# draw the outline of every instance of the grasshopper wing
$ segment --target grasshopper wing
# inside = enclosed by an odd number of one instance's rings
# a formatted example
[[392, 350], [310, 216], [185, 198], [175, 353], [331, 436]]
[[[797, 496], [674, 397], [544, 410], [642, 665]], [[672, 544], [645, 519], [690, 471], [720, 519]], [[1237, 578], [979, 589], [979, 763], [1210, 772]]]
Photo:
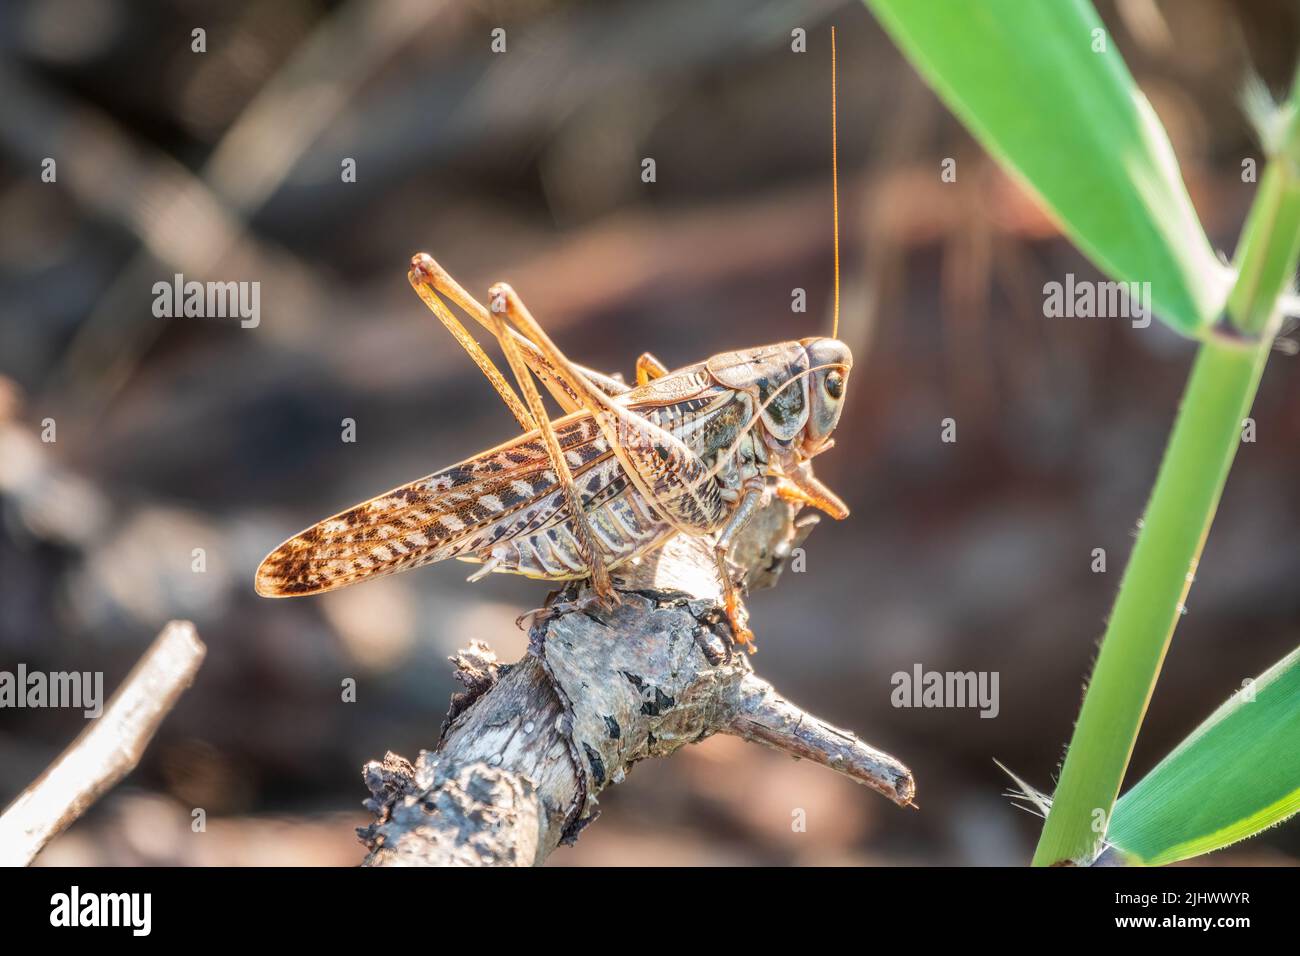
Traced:
[[[536, 430], [466, 461], [397, 488], [322, 521], [285, 541], [262, 561], [255, 575], [256, 592], [265, 597], [298, 596], [332, 590], [372, 577], [418, 567], [476, 550], [534, 525], [560, 489], [539, 435]], [[556, 422], [556, 434], [575, 474], [610, 456], [608, 445], [589, 415], [577, 412]]]

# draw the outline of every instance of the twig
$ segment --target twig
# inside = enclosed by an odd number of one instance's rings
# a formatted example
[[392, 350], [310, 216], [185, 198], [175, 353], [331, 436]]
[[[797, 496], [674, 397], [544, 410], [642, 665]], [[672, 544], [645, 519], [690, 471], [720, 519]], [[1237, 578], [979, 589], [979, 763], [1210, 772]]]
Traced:
[[839, 729], [804, 711], [780, 696], [770, 684], [751, 674], [742, 679], [742, 709], [725, 732], [830, 767], [873, 789], [900, 805], [912, 805], [915, 787], [910, 771], [892, 756], [865, 743], [850, 732]]
[[[530, 632], [530, 654], [514, 665], [501, 665], [480, 641], [452, 659], [467, 691], [455, 698], [436, 751], [422, 752], [413, 764], [392, 754], [364, 768], [376, 821], [359, 832], [371, 850], [366, 865], [537, 865], [596, 817], [598, 792], [621, 781], [637, 760], [664, 755], [719, 732], [754, 740], [840, 771], [902, 805], [911, 805], [915, 787], [909, 770], [892, 757], [798, 709], [755, 675], [746, 656], [734, 650], [717, 603], [718, 585], [707, 543], [678, 537], [659, 554], [615, 580], [623, 602], [611, 612], [592, 607], [571, 590], [537, 616]], [[752, 588], [774, 582], [790, 550], [811, 530], [811, 522], [795, 523], [793, 507], [775, 501], [755, 517], [733, 554]]]
[[190, 684], [207, 651], [191, 622], [174, 620], [165, 627], [110, 700], [102, 716], [89, 725], [49, 768], [0, 815], [0, 866], [27, 866], [52, 838], [80, 817], [90, 806], [134, 768], [163, 719]]

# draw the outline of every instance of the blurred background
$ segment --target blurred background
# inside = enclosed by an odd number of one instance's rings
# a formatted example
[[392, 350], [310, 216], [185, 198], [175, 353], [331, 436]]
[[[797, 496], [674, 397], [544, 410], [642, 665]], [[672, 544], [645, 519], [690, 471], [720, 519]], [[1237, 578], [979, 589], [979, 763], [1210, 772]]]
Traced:
[[[3, 4], [0, 19], [0, 669], [102, 670], [111, 693], [168, 618], [192, 618], [210, 649], [205, 665], [132, 776], [44, 852], [40, 862], [72, 864], [358, 864], [364, 761], [433, 746], [453, 686], [447, 655], [477, 637], [511, 661], [526, 649], [514, 617], [544, 600], [546, 584], [501, 575], [470, 586], [454, 561], [306, 600], [266, 602], [252, 592], [256, 562], [285, 536], [339, 509], [508, 439], [517, 427], [485, 381], [411, 292], [405, 274], [410, 254], [427, 249], [474, 293], [507, 279], [575, 361], [626, 375], [643, 349], [676, 367], [723, 350], [829, 332], [832, 283], [829, 26], [838, 26], [843, 309], [841, 331], [857, 358], [837, 447], [817, 470], [853, 507], [848, 522], [822, 524], [807, 544], [807, 570], [750, 599], [762, 673], [797, 702], [901, 757], [917, 775], [921, 812], [904, 812], [832, 773], [723, 737], [643, 765], [601, 797], [602, 817], [549, 864], [1023, 864], [1041, 823], [1009, 802], [995, 759], [1049, 791], [1193, 354], [1159, 323], [1043, 318], [1043, 283], [1098, 275], [941, 107], [860, 4], [818, 0], [394, 2], [46, 0]], [[1233, 691], [1300, 641], [1299, 387], [1292, 358], [1277, 356], [1256, 403], [1257, 443], [1243, 445], [1129, 771], [1135, 781]], [[1241, 182], [1242, 159], [1261, 158], [1237, 102], [1250, 69], [1278, 88], [1293, 70], [1300, 16], [1287, 0], [1118, 0], [1098, 9], [1168, 130], [1211, 242], [1229, 256], [1255, 185]], [[0, 711], [0, 805], [16, 796], [83, 727], [79, 710]], [[1000, 714], [891, 708], [891, 674], [924, 669], [1000, 672]], [[185, 279], [261, 282], [261, 321], [153, 317], [154, 282]], [[1300, 856], [1300, 828], [1291, 823], [1207, 862], [1282, 864]], [[358, 702], [340, 703], [343, 678], [358, 680]], [[190, 832], [193, 807], [208, 811], [207, 833]], [[957, 443], [939, 441], [943, 418], [957, 419]], [[791, 311], [792, 289], [806, 289], [807, 313]], [[57, 183], [41, 182], [44, 158], [57, 160]], [[793, 29], [807, 30], [807, 53], [791, 51]], [[940, 181], [943, 159], [956, 159], [957, 182]], [[356, 443], [340, 441], [343, 418], [356, 420]], [[1107, 573], [1092, 573], [1094, 548], [1107, 551]], [[193, 29], [206, 30], [206, 53], [191, 51]], [[807, 832], [791, 832], [793, 810], [806, 811]]]

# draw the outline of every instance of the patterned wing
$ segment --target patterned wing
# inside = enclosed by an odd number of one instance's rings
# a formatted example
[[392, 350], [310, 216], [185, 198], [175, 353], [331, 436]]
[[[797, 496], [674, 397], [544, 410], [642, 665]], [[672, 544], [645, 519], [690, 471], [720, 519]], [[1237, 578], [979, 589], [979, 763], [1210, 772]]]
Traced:
[[[285, 597], [312, 594], [342, 587], [364, 579], [424, 565], [476, 550], [550, 519], [564, 518], [545, 506], [560, 490], [538, 433], [531, 432], [490, 451], [362, 503], [318, 523], [285, 541], [263, 560], [256, 573], [255, 588], [262, 597]], [[589, 415], [570, 415], [556, 423], [557, 436], [575, 476], [611, 455], [608, 445]]]

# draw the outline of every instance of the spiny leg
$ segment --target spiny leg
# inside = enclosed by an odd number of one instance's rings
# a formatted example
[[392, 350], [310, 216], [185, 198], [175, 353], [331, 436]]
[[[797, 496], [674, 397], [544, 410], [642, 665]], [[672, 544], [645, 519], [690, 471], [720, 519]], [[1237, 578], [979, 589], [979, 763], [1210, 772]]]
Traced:
[[510, 334], [501, 315], [511, 316], [519, 300], [506, 296], [497, 297], [495, 287], [490, 298], [494, 306], [489, 318], [497, 326], [496, 334], [538, 426], [552, 466], [567, 500], [578, 540], [591, 573], [592, 586], [597, 596], [608, 605], [617, 604], [619, 600], [610, 580], [608, 571], [596, 537], [588, 519], [581, 496], [539, 393], [516, 340]]
[[484, 374], [526, 433], [537, 427], [537, 423], [491, 359], [463, 325], [450, 311], [427, 282], [424, 274], [417, 269], [414, 260], [412, 268], [408, 273], [410, 283], [425, 304], [438, 318]]
[[642, 386], [655, 379], [659, 378], [668, 373], [669, 369], [651, 353], [645, 352], [640, 355], [636, 361], [635, 372], [637, 387]]
[[[427, 292], [438, 293], [447, 297], [500, 341], [504, 350], [504, 343], [498, 335], [498, 330], [487, 309], [468, 292], [427, 253], [419, 253], [412, 258], [410, 274], [412, 285], [428, 304]], [[564, 381], [534, 342], [516, 329], [506, 327], [508, 336], [517, 343], [529, 368], [534, 372], [566, 413], [577, 411], [584, 407], [576, 391]], [[608, 395], [614, 396], [628, 392], [628, 386], [612, 377], [596, 371], [575, 365], [574, 370]], [[457, 322], [465, 338], [470, 338], [468, 332]], [[462, 337], [453, 330], [453, 335], [464, 344]], [[439, 318], [446, 321], [440, 313]]]
[[552, 368], [576, 393], [599, 427], [629, 478], [648, 504], [664, 520], [680, 531], [697, 536], [708, 533], [717, 526], [723, 515], [716, 512], [718, 503], [697, 491], [711, 475], [709, 467], [676, 436], [626, 408], [590, 384], [549, 338], [508, 284], [500, 282], [489, 292], [495, 308], [499, 300], [503, 306], [503, 314], [519, 327], [524, 336], [536, 344]]

